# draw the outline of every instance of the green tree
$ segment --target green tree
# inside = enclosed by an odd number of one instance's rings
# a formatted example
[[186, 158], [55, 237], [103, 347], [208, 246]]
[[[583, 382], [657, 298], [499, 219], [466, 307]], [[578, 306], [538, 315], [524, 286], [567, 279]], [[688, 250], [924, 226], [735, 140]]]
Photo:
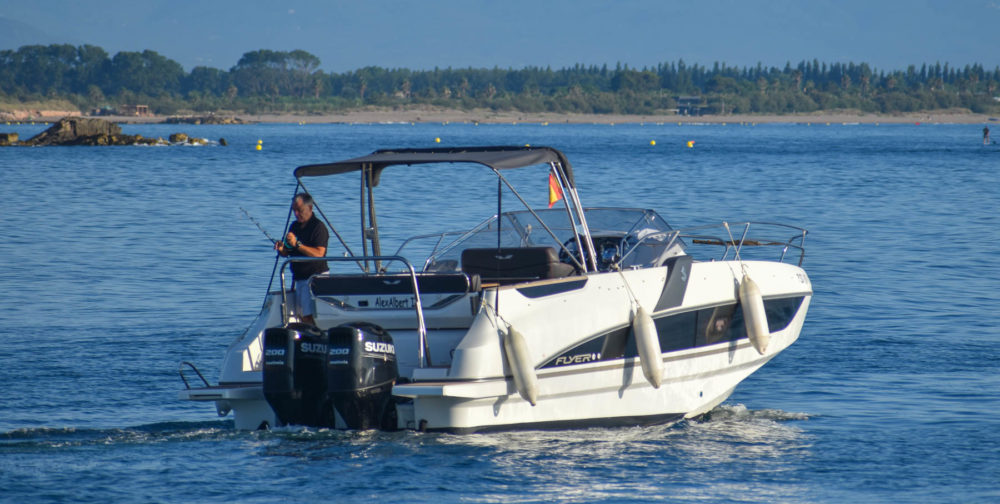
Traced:
[[111, 93], [118, 94], [125, 90], [131, 91], [138, 94], [152, 96], [159, 96], [179, 93], [184, 71], [180, 64], [175, 61], [166, 58], [151, 50], [146, 50], [141, 53], [135, 52], [119, 52], [112, 58], [110, 68], [110, 84], [109, 89]]

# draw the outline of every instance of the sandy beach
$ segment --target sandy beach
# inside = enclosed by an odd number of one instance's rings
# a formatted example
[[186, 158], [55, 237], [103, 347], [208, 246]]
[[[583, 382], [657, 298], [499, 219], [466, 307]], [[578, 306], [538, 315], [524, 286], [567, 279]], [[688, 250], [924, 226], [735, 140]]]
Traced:
[[[997, 122], [998, 118], [960, 110], [937, 111], [889, 115], [842, 111], [781, 115], [720, 115], [680, 116], [672, 114], [658, 114], [648, 115], [529, 113], [511, 111], [434, 109], [436, 108], [394, 109], [366, 108], [330, 114], [263, 114], [217, 113], [216, 117], [236, 117], [246, 122], [311, 124], [316, 123], [455, 123], [514, 124], [518, 123], [611, 124], [643, 123], [718, 124], [798, 123], [805, 124], [852, 124], [856, 123], [917, 124], [972, 124]], [[70, 115], [80, 115], [76, 112], [61, 110], [27, 110], [9, 114], [8, 121], [32, 121], [49, 122]], [[165, 121], [168, 116], [101, 116], [101, 118], [120, 123], [156, 123]]]

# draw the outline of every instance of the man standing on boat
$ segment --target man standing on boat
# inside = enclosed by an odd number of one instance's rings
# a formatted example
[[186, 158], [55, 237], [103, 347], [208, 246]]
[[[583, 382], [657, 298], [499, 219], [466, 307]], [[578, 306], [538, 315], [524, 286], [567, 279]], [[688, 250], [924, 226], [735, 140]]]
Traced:
[[[284, 241], [275, 243], [275, 248], [281, 256], [302, 257], [324, 257], [326, 253], [329, 237], [327, 227], [313, 214], [313, 198], [307, 193], [301, 193], [294, 196], [292, 208], [296, 219], [290, 226]], [[315, 325], [314, 306], [308, 283], [310, 276], [328, 271], [327, 261], [308, 261], [306, 262], [292, 262], [291, 267], [294, 284], [293, 289], [294, 309], [301, 322]]]

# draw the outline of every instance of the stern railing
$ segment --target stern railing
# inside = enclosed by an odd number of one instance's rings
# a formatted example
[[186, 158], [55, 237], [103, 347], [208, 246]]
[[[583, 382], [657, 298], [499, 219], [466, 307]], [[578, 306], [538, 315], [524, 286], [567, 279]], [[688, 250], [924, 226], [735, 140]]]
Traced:
[[400, 256], [365, 256], [333, 257], [329, 256], [321, 257], [304, 257], [296, 256], [288, 259], [282, 264], [279, 272], [282, 301], [282, 323], [287, 325], [290, 317], [285, 278], [285, 270], [292, 262], [314, 262], [318, 261], [339, 262], [378, 261], [403, 263], [408, 271], [412, 283], [415, 300], [415, 308], [418, 325], [418, 359], [419, 367], [424, 368], [430, 365], [429, 351], [427, 345], [427, 333], [416, 270], [408, 260]]

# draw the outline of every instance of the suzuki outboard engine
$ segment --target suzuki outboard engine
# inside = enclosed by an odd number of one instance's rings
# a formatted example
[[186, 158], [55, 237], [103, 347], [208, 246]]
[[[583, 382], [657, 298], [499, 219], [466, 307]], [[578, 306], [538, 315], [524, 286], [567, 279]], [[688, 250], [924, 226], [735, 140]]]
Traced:
[[329, 345], [327, 336], [315, 327], [305, 324], [291, 324], [286, 327], [267, 328], [264, 332], [263, 391], [266, 399], [282, 425], [290, 424], [320, 427], [333, 426], [329, 411], [327, 385], [327, 357]]
[[367, 323], [351, 323], [329, 329], [328, 393], [332, 403], [337, 428], [397, 430], [397, 425], [395, 404], [391, 392], [398, 375], [398, 370], [394, 344], [390, 334], [379, 326]]

